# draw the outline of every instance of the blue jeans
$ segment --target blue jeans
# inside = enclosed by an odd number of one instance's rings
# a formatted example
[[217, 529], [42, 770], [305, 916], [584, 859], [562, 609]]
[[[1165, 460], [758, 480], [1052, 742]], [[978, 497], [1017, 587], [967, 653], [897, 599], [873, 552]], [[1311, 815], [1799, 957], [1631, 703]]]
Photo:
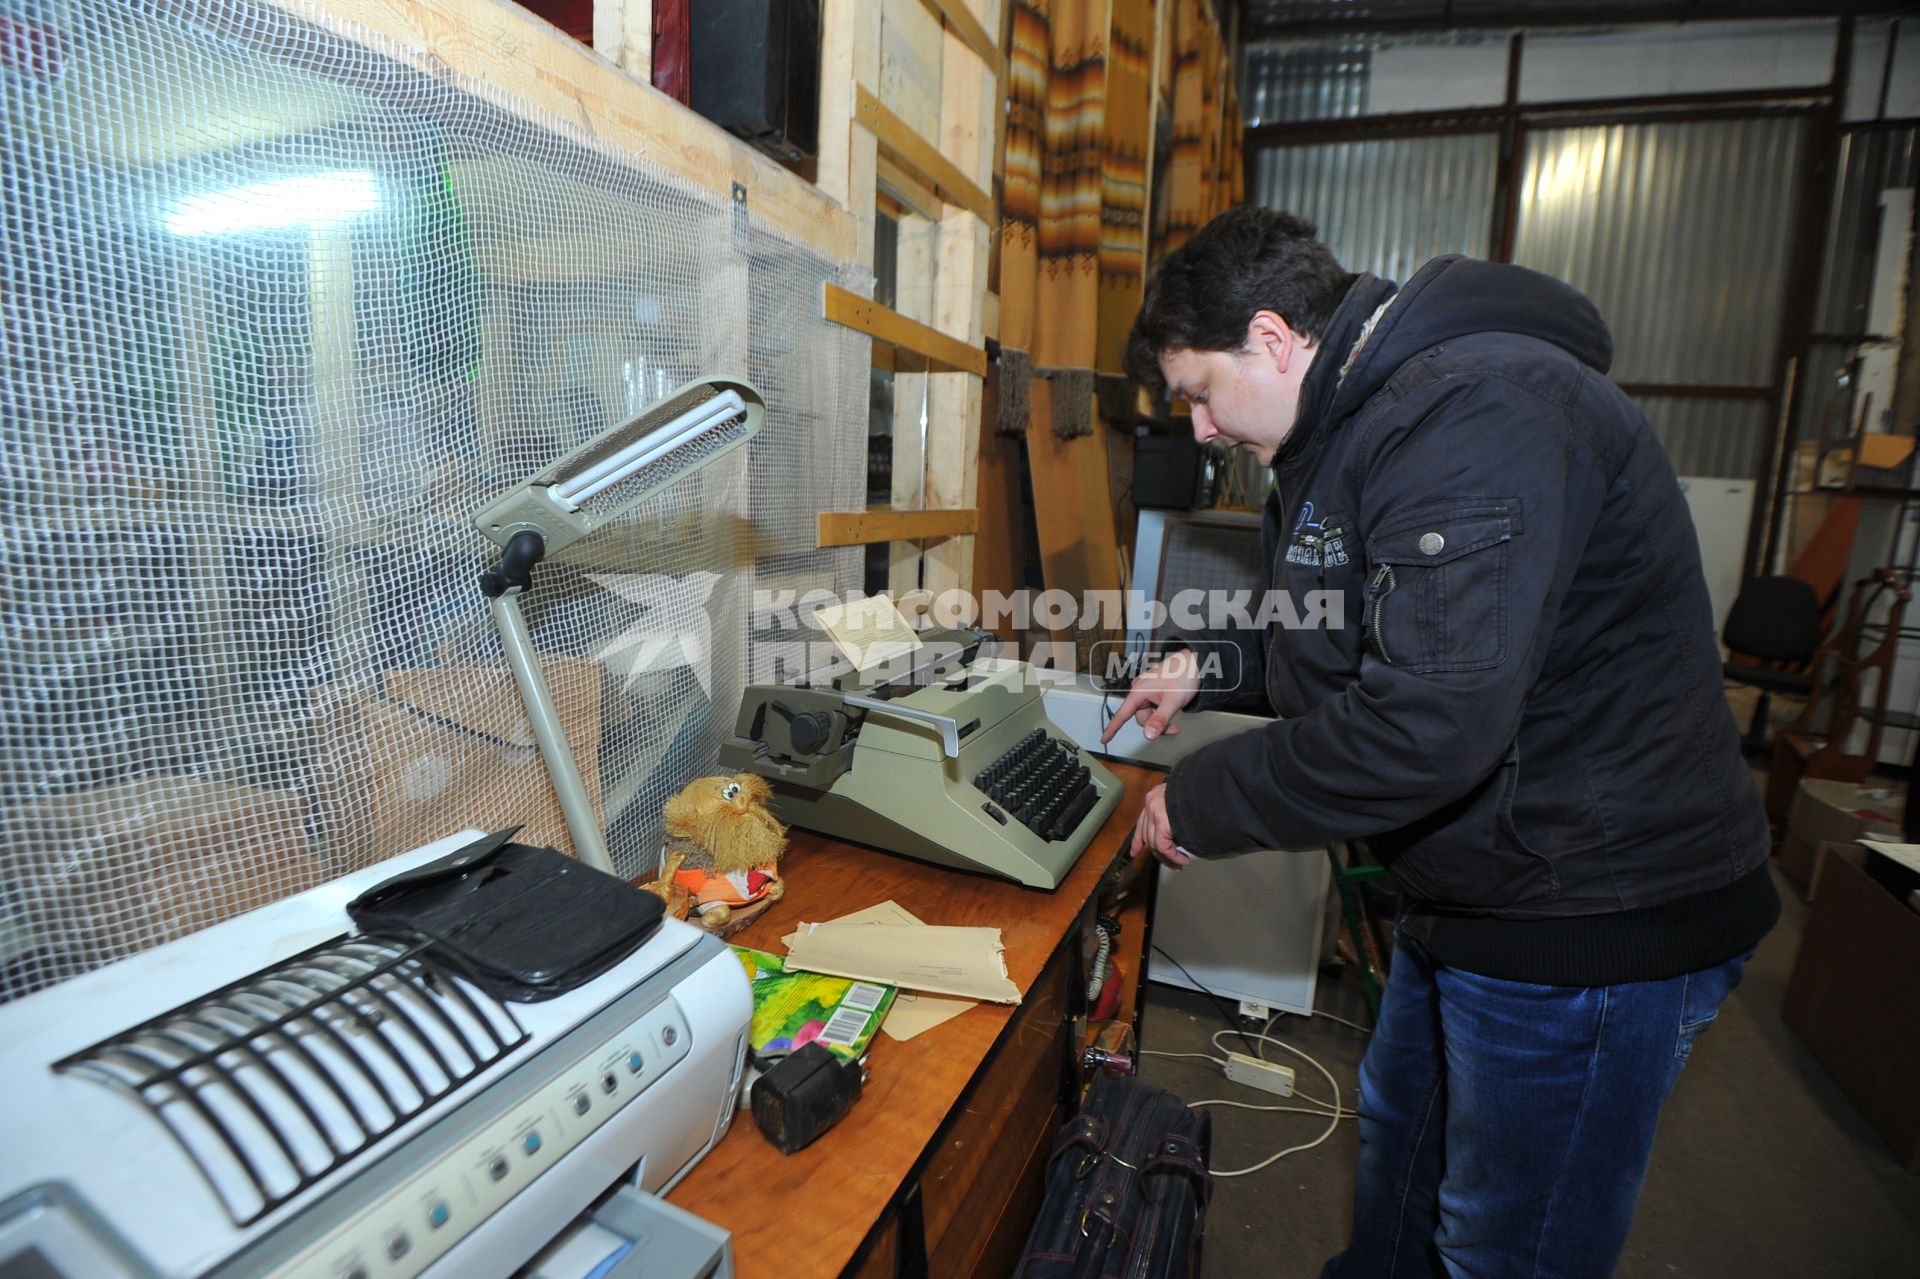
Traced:
[[1362, 1063], [1358, 1108], [1361, 1136], [1352, 1239], [1346, 1252], [1328, 1263], [1321, 1279], [1399, 1279], [1405, 1275], [1506, 1279], [1510, 1276], [1605, 1276], [1611, 1272], [1625, 1241], [1652, 1148], [1659, 1113], [1698, 1035], [1741, 979], [1744, 958], [1675, 979], [1592, 988], [1544, 986], [1494, 979], [1436, 964], [1414, 941], [1399, 939], [1379, 1020]]

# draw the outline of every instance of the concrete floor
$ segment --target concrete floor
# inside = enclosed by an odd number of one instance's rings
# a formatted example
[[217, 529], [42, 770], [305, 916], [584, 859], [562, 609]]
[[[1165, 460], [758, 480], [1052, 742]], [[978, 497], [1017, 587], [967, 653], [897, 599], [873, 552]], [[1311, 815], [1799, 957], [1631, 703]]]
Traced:
[[[1763, 944], [1714, 1026], [1701, 1038], [1667, 1106], [1632, 1234], [1616, 1274], [1622, 1278], [1783, 1276], [1855, 1279], [1920, 1276], [1920, 1176], [1906, 1172], [1780, 1017], [1779, 1011], [1808, 908], [1792, 885], [1776, 876], [1785, 906], [1781, 922]], [[1351, 1220], [1351, 1184], [1358, 1146], [1354, 1123], [1345, 1120], [1322, 1146], [1286, 1157], [1260, 1173], [1218, 1181], [1207, 1219], [1204, 1275], [1209, 1279], [1312, 1277], [1346, 1242]], [[1288, 1145], [1310, 1140], [1326, 1126], [1320, 1118], [1213, 1107], [1215, 1169], [1243, 1168]], [[1163, 1052], [1218, 1053], [1208, 1038], [1225, 1023], [1204, 995], [1150, 984], [1142, 1047]], [[1365, 1036], [1329, 1020], [1282, 1017], [1274, 1032], [1320, 1059], [1346, 1092], [1354, 1085]], [[1278, 1100], [1226, 1081], [1208, 1061], [1145, 1057], [1140, 1075], [1189, 1099]], [[1317, 1007], [1363, 1024], [1369, 1020], [1357, 972], [1323, 977]], [[1298, 1062], [1301, 1087], [1325, 1097], [1326, 1080]]]

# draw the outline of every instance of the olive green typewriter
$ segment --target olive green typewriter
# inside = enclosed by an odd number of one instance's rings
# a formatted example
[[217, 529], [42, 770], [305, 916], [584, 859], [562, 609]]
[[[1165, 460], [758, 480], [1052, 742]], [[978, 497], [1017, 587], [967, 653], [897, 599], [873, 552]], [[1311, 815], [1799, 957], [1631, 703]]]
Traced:
[[1032, 887], [1052, 889], [1062, 881], [1120, 799], [1121, 785], [1102, 765], [1053, 726], [1043, 710], [1043, 691], [1024, 662], [992, 656], [993, 636], [980, 631], [945, 629], [921, 632], [922, 645], [912, 658], [875, 674], [839, 661], [786, 682], [749, 685], [732, 737], [719, 752], [721, 767], [758, 774], [773, 783], [773, 812], [788, 824], [940, 865], [1007, 878]]

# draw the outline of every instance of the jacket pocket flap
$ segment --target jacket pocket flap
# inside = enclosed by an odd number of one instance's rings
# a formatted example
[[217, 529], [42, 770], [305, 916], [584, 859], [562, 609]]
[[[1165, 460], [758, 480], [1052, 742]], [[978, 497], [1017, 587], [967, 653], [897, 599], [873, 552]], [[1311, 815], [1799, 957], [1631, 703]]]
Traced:
[[1506, 502], [1479, 502], [1466, 506], [1452, 503], [1408, 512], [1368, 540], [1368, 556], [1371, 562], [1420, 566], [1437, 566], [1490, 546], [1507, 541], [1519, 530], [1514, 510]]

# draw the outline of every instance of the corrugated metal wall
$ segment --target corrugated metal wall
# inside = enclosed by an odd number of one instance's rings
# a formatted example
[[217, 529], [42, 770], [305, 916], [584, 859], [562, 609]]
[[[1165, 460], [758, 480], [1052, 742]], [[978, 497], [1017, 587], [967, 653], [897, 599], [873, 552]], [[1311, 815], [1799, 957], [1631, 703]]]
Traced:
[[1794, 194], [1806, 126], [1799, 116], [1543, 130], [1526, 134], [1514, 260], [1573, 283], [1591, 297], [1614, 330], [1616, 353], [1612, 375], [1617, 381], [1762, 386], [1771, 380], [1788, 273]]
[[1642, 396], [1637, 400], [1680, 475], [1742, 479], [1758, 479], [1765, 463], [1765, 446], [1777, 416], [1771, 401]]
[[1498, 149], [1496, 136], [1468, 134], [1263, 149], [1250, 155], [1249, 199], [1266, 207], [1283, 208], [1312, 219], [1343, 265], [1403, 281], [1427, 259], [1446, 252], [1488, 256]]
[[1371, 52], [1367, 47], [1254, 43], [1246, 46], [1241, 71], [1241, 95], [1248, 127], [1271, 123], [1360, 116], [1367, 110]]

